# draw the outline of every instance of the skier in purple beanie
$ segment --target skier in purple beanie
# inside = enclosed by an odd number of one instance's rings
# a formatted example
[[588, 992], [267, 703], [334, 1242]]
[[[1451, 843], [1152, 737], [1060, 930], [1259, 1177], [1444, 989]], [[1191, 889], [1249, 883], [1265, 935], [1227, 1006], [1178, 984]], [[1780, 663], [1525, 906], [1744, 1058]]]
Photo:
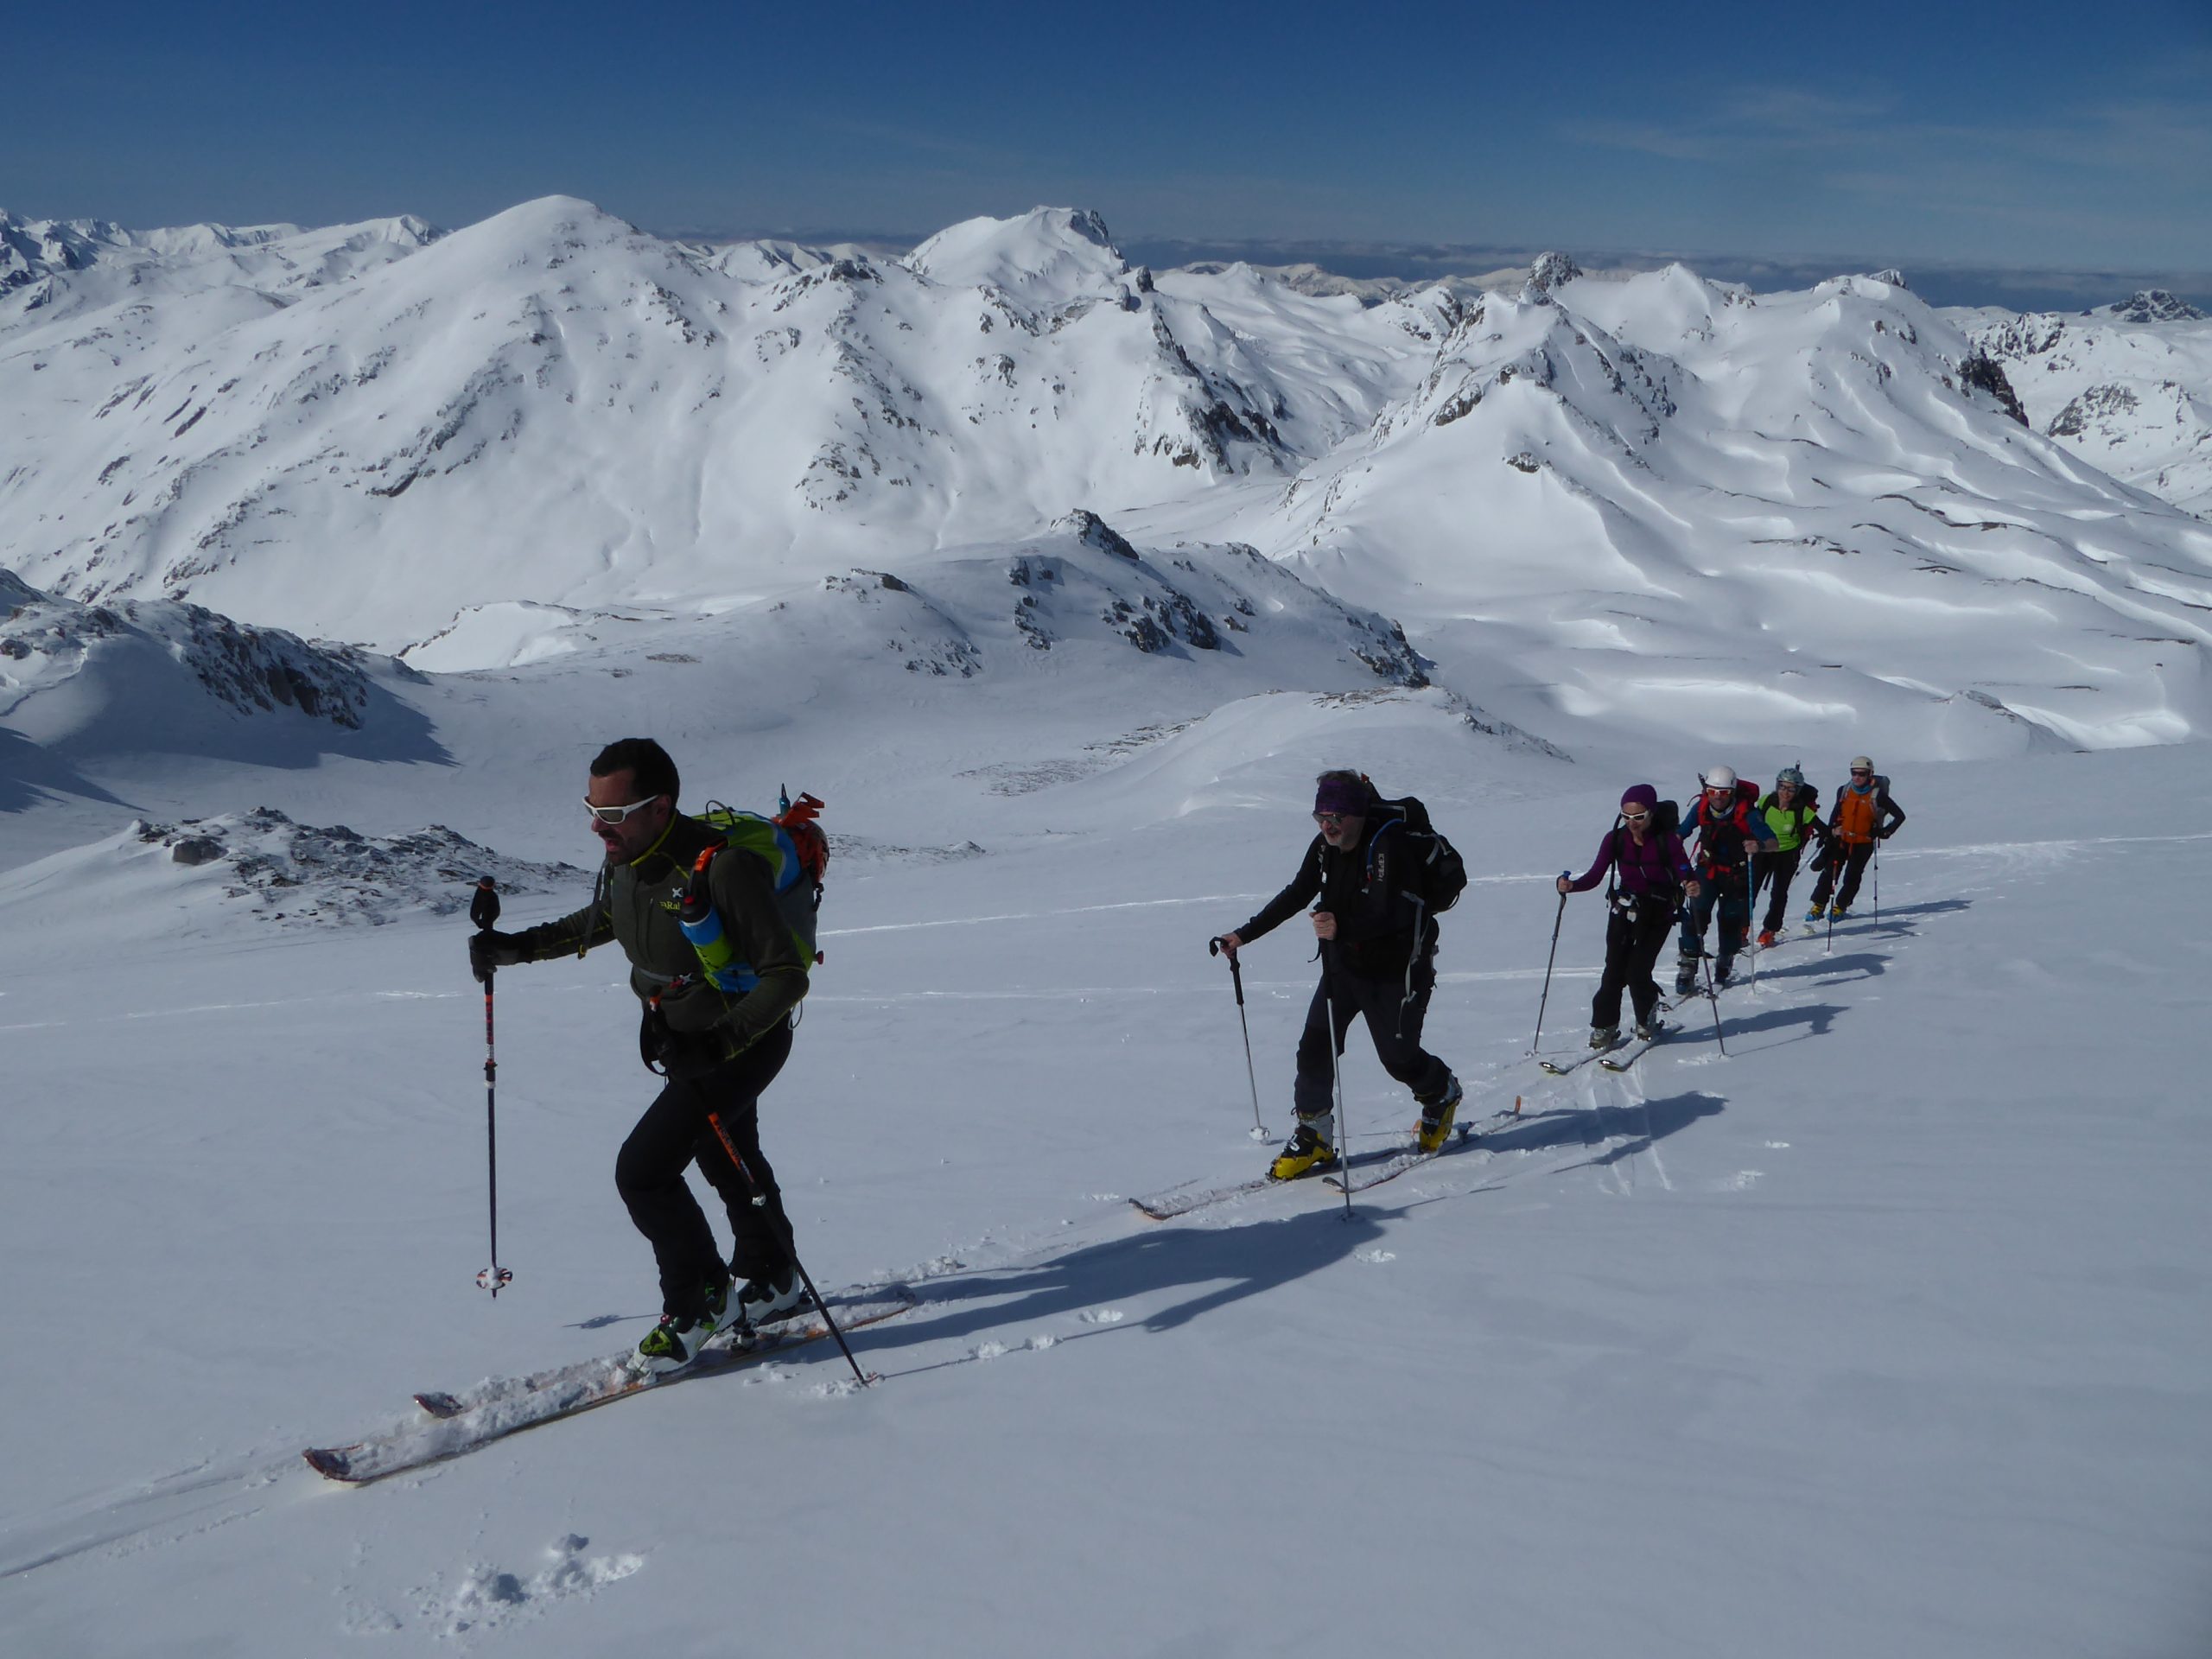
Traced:
[[1653, 1034], [1655, 1012], [1661, 994], [1651, 971], [1675, 921], [1681, 895], [1695, 896], [1700, 890], [1671, 812], [1662, 810], [1654, 786], [1640, 783], [1625, 791], [1620, 803], [1619, 823], [1602, 839], [1592, 868], [1578, 880], [1560, 876], [1555, 885], [1561, 894], [1590, 890], [1612, 872], [1607, 892], [1609, 912], [1604, 973], [1592, 1006], [1591, 1047], [1603, 1049], [1618, 1044], [1621, 999], [1624, 988], [1631, 998], [1637, 1039], [1647, 1039]]

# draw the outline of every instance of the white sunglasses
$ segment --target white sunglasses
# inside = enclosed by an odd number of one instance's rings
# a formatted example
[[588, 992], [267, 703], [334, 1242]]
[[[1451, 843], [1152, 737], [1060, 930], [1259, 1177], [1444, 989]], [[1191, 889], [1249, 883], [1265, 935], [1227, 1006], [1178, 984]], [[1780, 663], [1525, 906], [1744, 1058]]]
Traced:
[[620, 806], [606, 806], [593, 804], [587, 797], [583, 802], [593, 817], [601, 823], [619, 826], [632, 815], [662, 798], [658, 794], [633, 804]]

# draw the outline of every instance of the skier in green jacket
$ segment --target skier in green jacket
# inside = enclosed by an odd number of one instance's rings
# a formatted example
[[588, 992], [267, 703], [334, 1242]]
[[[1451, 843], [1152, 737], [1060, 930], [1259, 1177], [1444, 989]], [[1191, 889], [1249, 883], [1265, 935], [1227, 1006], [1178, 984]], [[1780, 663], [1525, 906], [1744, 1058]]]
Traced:
[[[592, 763], [585, 803], [606, 856], [591, 901], [569, 916], [516, 933], [480, 932], [470, 939], [471, 968], [480, 978], [499, 967], [579, 956], [613, 941], [631, 961], [630, 984], [645, 1009], [639, 1046], [648, 1065], [667, 1079], [620, 1150], [615, 1185], [657, 1258], [664, 1315], [638, 1346], [638, 1369], [661, 1373], [688, 1366], [714, 1335], [743, 1319], [755, 1324], [791, 1313], [804, 1300], [779, 1186], [759, 1144], [758, 1098], [790, 1056], [793, 1011], [808, 989], [808, 966], [778, 907], [767, 862], [677, 810], [680, 779], [673, 761], [655, 741], [632, 738], [609, 744]], [[753, 984], [734, 993], [703, 977], [698, 954], [679, 925], [679, 911], [703, 861], [706, 893]], [[723, 1200], [736, 1244], [727, 1265], [683, 1173], [694, 1161]], [[733, 1277], [750, 1281], [734, 1294]]]
[[1771, 892], [1758, 941], [1762, 950], [1776, 944], [1784, 923], [1790, 884], [1797, 872], [1807, 841], [1825, 842], [1827, 829], [1817, 812], [1817, 791], [1806, 785], [1800, 766], [1791, 766], [1779, 772], [1774, 789], [1758, 805], [1776, 837], [1773, 848], [1758, 849], [1753, 859], [1753, 902], [1762, 884], [1771, 884]]

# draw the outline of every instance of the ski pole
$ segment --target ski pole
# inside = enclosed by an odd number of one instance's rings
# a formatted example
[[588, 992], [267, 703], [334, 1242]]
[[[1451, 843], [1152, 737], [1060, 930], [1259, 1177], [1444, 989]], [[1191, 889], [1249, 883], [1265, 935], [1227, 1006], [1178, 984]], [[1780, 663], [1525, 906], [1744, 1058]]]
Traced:
[[[1828, 903], [1823, 906], [1827, 920], [1825, 953], [1832, 957], [1834, 913], [1833, 900], [1836, 892], [1840, 890], [1840, 880], [1836, 865], [1838, 855], [1836, 845], [1833, 838], [1822, 849], [1828, 861], [1822, 873], [1824, 885], [1827, 886], [1831, 896]], [[1821, 888], [1816, 887], [1816, 897]]]
[[1717, 988], [1713, 981], [1709, 958], [1704, 958], [1700, 963], [1705, 980], [1707, 991], [1712, 1004], [1715, 1023], [1716, 1043], [1722, 1056], [1726, 1054], [1717, 996]]
[[718, 1112], [709, 1112], [708, 1122], [742, 1177], [751, 1195], [751, 1203], [770, 1223], [792, 1265], [861, 1385], [866, 1388], [874, 1378], [861, 1370], [846, 1338], [796, 1251], [794, 1240], [785, 1219], [768, 1211], [766, 1198], [722, 1124]]
[[1750, 906], [1746, 912], [1742, 938], [1742, 952], [1749, 956], [1751, 963], [1748, 988], [1748, 995], [1756, 999], [1758, 985], [1759, 951], [1754, 948], [1751, 930], [1757, 913], [1757, 887], [1754, 883]]
[[1340, 1148], [1340, 1185], [1344, 1201], [1342, 1218], [1347, 1222], [1352, 1221], [1350, 1135], [1344, 1110], [1341, 1079], [1340, 1052], [1341, 1040], [1333, 1010], [1333, 968], [1335, 958], [1334, 940], [1323, 943], [1323, 982], [1325, 1014], [1328, 1023], [1338, 1143]]
[[[499, 1266], [497, 1243], [495, 1059], [493, 987], [495, 969], [486, 967], [484, 976], [486, 1052], [484, 1072], [486, 1087], [487, 1170], [491, 1265], [477, 1274], [477, 1283], [496, 1297], [499, 1290], [512, 1281], [512, 1272]], [[480, 878], [470, 906], [470, 919], [480, 932], [491, 931], [500, 914], [500, 903], [494, 879], [488, 875]]]
[[[1540, 1003], [1539, 1015], [1535, 1033], [1532, 1037], [1530, 1052], [1535, 1054], [1540, 1042], [1541, 1025], [1548, 1005], [1548, 988], [1553, 969], [1567, 894], [1561, 892], [1559, 899]], [[1570, 872], [1563, 870], [1560, 874], [1561, 879], [1569, 879]]]
[[[1234, 953], [1228, 957], [1248, 1064], [1249, 1078], [1255, 1123], [1249, 1138], [1264, 1143], [1272, 1139], [1262, 1122], [1256, 1088], [1256, 1075], [1253, 1064], [1239, 962]], [[1209, 954], [1218, 955], [1222, 952], [1222, 938], [1217, 937], [1209, 940]]]
[[1878, 850], [1879, 840], [1878, 836], [1872, 844], [1871, 866], [1874, 920], [1878, 924], [1880, 918], [1878, 877]]

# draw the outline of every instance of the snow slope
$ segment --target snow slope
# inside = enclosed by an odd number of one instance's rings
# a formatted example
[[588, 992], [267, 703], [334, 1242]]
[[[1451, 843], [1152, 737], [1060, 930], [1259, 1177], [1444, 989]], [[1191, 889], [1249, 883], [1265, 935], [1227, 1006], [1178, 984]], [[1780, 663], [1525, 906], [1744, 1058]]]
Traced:
[[[1437, 722], [1433, 691], [1251, 700], [1103, 770], [1009, 796], [939, 782], [973, 737], [925, 705], [881, 709], [887, 741], [841, 821], [884, 849], [970, 842], [967, 856], [866, 855], [832, 868], [823, 969], [766, 1125], [812, 1271], [827, 1284], [903, 1280], [922, 1307], [855, 1340], [880, 1385], [857, 1395], [827, 1345], [542, 1429], [378, 1488], [334, 1489], [298, 1463], [299, 1447], [406, 1421], [409, 1393], [621, 1348], [651, 1315], [650, 1269], [607, 1179], [614, 1147], [652, 1086], [631, 1058], [632, 1006], [604, 958], [500, 976], [500, 1251], [515, 1286], [485, 1298], [480, 1028], [456, 917], [337, 931], [213, 896], [222, 875], [126, 837], [0, 876], [0, 1010], [19, 1109], [0, 1120], [0, 1235], [9, 1327], [86, 1350], [86, 1311], [138, 1284], [128, 1346], [77, 1363], [12, 1367], [1, 1413], [0, 1633], [24, 1653], [297, 1655], [375, 1636], [389, 1652], [716, 1650], [732, 1639], [779, 1653], [1334, 1653], [1481, 1645], [1532, 1654], [2024, 1656], [2199, 1651], [2209, 1626], [2204, 1189], [2212, 1147], [2186, 1067], [2206, 954], [2201, 838], [2170, 806], [2207, 788], [2204, 745], [1916, 769], [1897, 780], [1913, 821], [1883, 857], [1880, 915], [1777, 951], [1722, 1003], [1724, 1060], [1703, 1012], [1630, 1075], [1548, 1079], [1525, 1061], [1554, 904], [1544, 871], [1581, 858], [1609, 819], [1616, 780]], [[1295, 862], [1311, 767], [1349, 755], [1436, 801], [1476, 873], [1449, 926], [1430, 1039], [1470, 1083], [1469, 1116], [1522, 1101], [1518, 1122], [1354, 1203], [1305, 1185], [1157, 1225], [1124, 1198], [1256, 1166], [1233, 1005], [1204, 938], [1241, 919]], [[1311, 970], [1289, 929], [1245, 958], [1263, 1111], [1278, 1135]], [[523, 766], [474, 747], [466, 790], [528, 853], [577, 849], [581, 824], [537, 808]], [[594, 706], [590, 681], [481, 682], [510, 747], [537, 750]], [[1572, 1044], [1596, 956], [1597, 906], [1568, 906], [1545, 1044]], [[1353, 1143], [1383, 1146], [1411, 1110], [1356, 1041], [1344, 1075]], [[405, 810], [397, 775], [369, 767], [335, 780], [372, 813]], [[683, 744], [700, 772], [738, 770], [747, 738]], [[552, 892], [510, 903], [518, 925], [570, 902]], [[798, 707], [820, 741], [854, 712]]]
[[422, 681], [403, 664], [345, 645], [310, 644], [284, 631], [244, 626], [194, 605], [156, 600], [87, 606], [41, 593], [0, 569], [0, 812], [19, 812], [35, 801], [73, 798], [93, 804], [89, 816], [42, 821], [0, 843], [0, 861], [21, 861], [30, 842], [110, 819], [122, 804], [85, 775], [119, 754], [167, 767], [215, 757], [258, 768], [313, 766], [322, 754], [339, 751], [386, 759], [434, 759], [442, 753], [423, 715], [393, 694], [392, 687]]

